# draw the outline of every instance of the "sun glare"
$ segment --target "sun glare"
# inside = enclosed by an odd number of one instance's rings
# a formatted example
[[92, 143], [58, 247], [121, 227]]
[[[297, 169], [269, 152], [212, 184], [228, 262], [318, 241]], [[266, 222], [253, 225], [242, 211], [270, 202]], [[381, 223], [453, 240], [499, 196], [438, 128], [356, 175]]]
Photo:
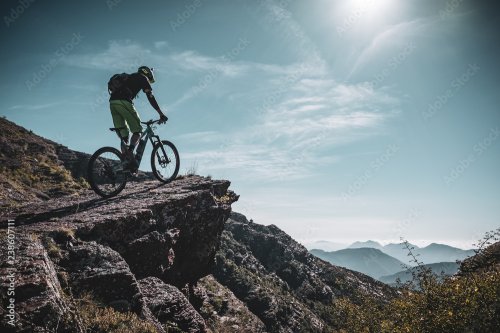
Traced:
[[395, 0], [347, 0], [349, 9], [354, 11], [358, 10], [364, 13], [368, 16], [375, 16], [382, 15], [388, 11], [395, 6]]
[[372, 27], [384, 22], [386, 18], [390, 16], [397, 8], [397, 0], [345, 0], [345, 2], [339, 2], [336, 10], [338, 14], [337, 18], [339, 19], [344, 29], [349, 28], [363, 27], [364, 29]]

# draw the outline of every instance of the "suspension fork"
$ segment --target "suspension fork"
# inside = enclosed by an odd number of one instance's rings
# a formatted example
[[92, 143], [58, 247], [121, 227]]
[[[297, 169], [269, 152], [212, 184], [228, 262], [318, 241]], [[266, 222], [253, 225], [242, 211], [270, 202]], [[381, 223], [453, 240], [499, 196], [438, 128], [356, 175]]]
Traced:
[[[162, 144], [161, 145], [161, 140], [160, 140], [158, 135], [152, 135], [150, 138], [153, 148], [155, 144], [153, 137], [156, 141], [156, 144], [160, 144], [160, 147], [164, 156], [166, 157], [168, 163], [170, 162]], [[161, 158], [157, 150], [156, 154], [159, 161], [160, 161]]]

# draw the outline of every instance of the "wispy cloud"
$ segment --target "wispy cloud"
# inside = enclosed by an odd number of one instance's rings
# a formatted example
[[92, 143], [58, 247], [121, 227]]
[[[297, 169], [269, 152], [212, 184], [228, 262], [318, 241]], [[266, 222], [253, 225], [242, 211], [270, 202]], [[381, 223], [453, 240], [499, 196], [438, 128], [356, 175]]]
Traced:
[[[399, 103], [398, 99], [367, 84], [350, 85], [337, 83], [334, 79], [327, 79], [326, 72], [324, 77], [308, 77], [297, 81], [273, 103], [262, 109], [248, 126], [220, 134], [206, 133], [211, 143], [198, 151], [184, 155], [187, 160], [197, 161], [200, 167], [208, 172], [247, 169], [252, 171], [249, 177], [269, 181], [298, 179], [308, 177], [317, 172], [322, 167], [341, 161], [341, 156], [327, 155], [321, 154], [328, 148], [372, 136], [380, 132], [385, 121], [397, 114]], [[199, 142], [198, 135], [193, 135], [193, 142]], [[271, 85], [267, 88], [272, 91], [278, 87]]]
[[392, 52], [396, 49], [401, 47], [410, 40], [415, 40], [422, 31], [436, 21], [436, 18], [422, 18], [403, 22], [389, 26], [376, 35], [367, 46], [359, 54], [354, 63], [350, 72], [349, 77], [353, 75], [358, 70], [375, 57], [379, 55], [379, 52]]
[[[183, 158], [191, 163], [195, 163], [206, 172], [223, 172], [238, 171], [239, 178], [243, 180], [258, 180], [273, 181], [294, 180], [310, 177], [310, 170], [318, 165], [334, 163], [339, 158], [331, 156], [318, 157], [311, 153], [298, 155], [296, 160], [292, 160], [288, 151], [281, 149], [274, 145], [248, 143], [244, 144], [234, 143], [227, 145], [223, 145], [215, 149], [206, 149], [196, 152], [184, 153]], [[244, 170], [248, 172], [241, 172]]]
[[[301, 136], [318, 136], [324, 139], [331, 135], [349, 136], [351, 131], [360, 128], [368, 129], [377, 127], [386, 119], [393, 116], [396, 112], [398, 104], [398, 100], [384, 92], [376, 90], [368, 84], [347, 85], [338, 83], [333, 80], [315, 79], [305, 79], [296, 83], [282, 101], [267, 109], [263, 118], [265, 122], [261, 125], [269, 132], [275, 135], [292, 137]], [[291, 98], [298, 95], [303, 95], [299, 98]]]
[[205, 142], [210, 142], [219, 141], [223, 138], [224, 134], [217, 131], [199, 131], [197, 132], [193, 132], [182, 134], [178, 137], [181, 139], [190, 141], [192, 140], [200, 142], [200, 141]]
[[202, 55], [194, 51], [185, 51], [170, 55], [169, 59], [182, 70], [202, 72], [210, 71], [216, 69], [221, 72], [222, 75], [233, 76], [240, 74], [250, 67], [242, 63], [234, 62], [234, 63], [226, 60], [222, 57], [210, 57]]
[[[192, 50], [175, 51], [160, 49], [161, 44], [147, 48], [133, 41], [111, 41], [107, 49], [93, 54], [70, 55], [64, 60], [68, 65], [99, 70], [122, 69], [123, 64], [152, 63], [161, 68], [188, 78], [194, 84], [169, 108], [174, 109], [200, 95], [210, 98], [210, 94], [214, 94], [220, 103], [230, 103], [231, 96], [236, 96], [244, 112], [253, 116], [247, 125], [222, 133], [214, 130], [184, 134], [180, 138], [193, 148], [182, 155], [187, 165], [196, 162], [205, 172], [246, 169], [252, 170], [252, 179], [294, 179], [308, 177], [321, 167], [339, 162], [341, 156], [325, 156], [319, 151], [374, 135], [380, 132], [385, 121], [395, 115], [398, 107], [398, 100], [383, 89], [374, 87], [366, 83], [352, 84], [338, 82], [316, 50], [294, 63], [280, 65], [230, 59], [223, 56], [208, 56]], [[306, 35], [296, 33], [304, 45], [311, 42]], [[280, 22], [286, 26], [295, 24], [286, 15]], [[209, 84], [199, 84], [209, 75]]]
[[155, 48], [158, 49], [162, 49], [166, 47], [168, 47], [169, 43], [166, 41], [156, 41], [154, 44]]
[[61, 101], [56, 102], [47, 103], [39, 104], [20, 104], [11, 106], [8, 108], [9, 110], [34, 111], [46, 109], [58, 106], [63, 104], [65, 102]]
[[224, 75], [230, 76], [234, 76], [247, 70], [250, 67], [244, 63], [228, 61], [223, 55], [216, 57], [205, 56], [193, 50], [173, 51], [166, 53], [162, 50], [168, 45], [166, 42], [154, 42], [154, 48], [150, 48], [137, 42], [128, 40], [122, 41], [112, 40], [109, 44], [107, 48], [93, 53], [79, 54], [72, 54], [65, 57], [63, 61], [66, 65], [90, 69], [105, 70], [122, 70], [129, 65], [135, 66], [140, 63], [151, 63], [160, 68], [166, 70], [175, 69], [178, 73], [195, 72], [204, 72], [216, 69]]
[[70, 54], [63, 59], [63, 63], [67, 65], [89, 69], [108, 70], [124, 70], [124, 67], [136, 66], [158, 56], [151, 51], [140, 44], [129, 40], [124, 41], [110, 41], [108, 46], [106, 49], [92, 53], [76, 54]]

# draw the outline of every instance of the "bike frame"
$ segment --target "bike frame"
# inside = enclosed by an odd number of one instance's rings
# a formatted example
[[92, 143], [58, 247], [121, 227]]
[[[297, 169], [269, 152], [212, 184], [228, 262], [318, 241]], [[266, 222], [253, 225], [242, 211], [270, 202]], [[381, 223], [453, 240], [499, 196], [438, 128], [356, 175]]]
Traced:
[[[143, 155], [147, 141], [150, 141], [153, 147], [157, 144], [161, 142], [159, 136], [154, 133], [152, 126], [155, 122], [153, 121], [142, 123], [146, 125], [146, 130], [142, 133], [138, 142], [135, 157], [136, 160], [139, 166], [142, 160]], [[167, 156], [162, 144], [161, 146], [160, 146], [164, 156]], [[124, 139], [120, 138], [123, 144], [125, 143]], [[158, 153], [157, 154], [159, 160], [160, 157]], [[169, 163], [170, 161], [167, 157]]]

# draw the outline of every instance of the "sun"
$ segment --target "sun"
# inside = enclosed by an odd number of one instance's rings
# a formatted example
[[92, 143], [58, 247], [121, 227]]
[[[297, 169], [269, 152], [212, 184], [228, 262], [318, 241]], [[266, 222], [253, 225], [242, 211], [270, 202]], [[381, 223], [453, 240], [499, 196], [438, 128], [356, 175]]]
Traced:
[[361, 12], [368, 17], [375, 17], [382, 16], [395, 7], [397, 1], [393, 0], [347, 0], [347, 4], [348, 10], [357, 11]]
[[385, 12], [395, 5], [395, 0], [346, 0], [348, 7], [354, 10], [358, 9], [370, 15], [381, 14]]
[[344, 33], [349, 31], [366, 32], [375, 29], [380, 26], [383, 26], [386, 21], [398, 10], [398, 5], [397, 0], [346, 0], [338, 3], [335, 7], [335, 17], [338, 33]]

